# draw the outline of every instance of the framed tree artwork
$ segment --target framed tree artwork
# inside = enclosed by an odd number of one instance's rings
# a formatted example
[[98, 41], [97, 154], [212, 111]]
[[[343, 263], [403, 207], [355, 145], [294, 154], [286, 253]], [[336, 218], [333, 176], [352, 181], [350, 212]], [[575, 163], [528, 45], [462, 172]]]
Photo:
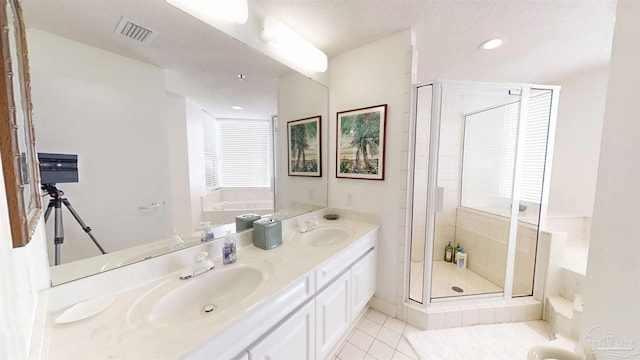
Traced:
[[304, 119], [296, 120], [287, 122], [288, 150], [288, 174], [292, 176], [322, 177], [321, 166], [321, 116], [315, 116]]
[[385, 131], [387, 104], [345, 111], [337, 113], [336, 170], [336, 177], [343, 178], [378, 180], [384, 180]]

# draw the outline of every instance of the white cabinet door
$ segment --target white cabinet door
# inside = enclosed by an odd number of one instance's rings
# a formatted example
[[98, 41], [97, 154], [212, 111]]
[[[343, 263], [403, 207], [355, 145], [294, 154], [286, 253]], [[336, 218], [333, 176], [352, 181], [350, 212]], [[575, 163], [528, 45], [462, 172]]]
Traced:
[[376, 282], [376, 273], [375, 268], [376, 258], [376, 254], [375, 250], [372, 250], [354, 265], [351, 270], [352, 303], [352, 312], [353, 316], [357, 316], [364, 308], [375, 292]]
[[333, 348], [348, 329], [351, 322], [350, 299], [350, 271], [347, 271], [333, 283], [321, 292], [316, 299], [316, 345], [318, 353], [317, 359], [325, 359]]
[[315, 359], [315, 330], [314, 325], [315, 311], [314, 302], [312, 300], [268, 335], [254, 347], [249, 350], [250, 360], [294, 360]]

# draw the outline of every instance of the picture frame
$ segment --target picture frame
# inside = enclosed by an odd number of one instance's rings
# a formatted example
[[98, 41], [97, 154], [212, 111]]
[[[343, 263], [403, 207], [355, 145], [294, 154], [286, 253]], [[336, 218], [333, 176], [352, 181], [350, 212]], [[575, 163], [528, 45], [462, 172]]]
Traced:
[[33, 109], [30, 90], [30, 78], [25, 28], [19, 0], [0, 0], [0, 27], [5, 30], [1, 32], [1, 44], [2, 63], [0, 70], [3, 81], [0, 92], [0, 150], [13, 247], [18, 248], [28, 244], [42, 214], [42, 203], [40, 189], [40, 176], [35, 144], [35, 132], [32, 120]]
[[288, 176], [322, 177], [321, 128], [321, 115], [315, 116], [287, 122], [288, 156]]
[[385, 136], [387, 104], [339, 112], [337, 114], [336, 139], [336, 178], [342, 178], [376, 180], [384, 180], [385, 150]]

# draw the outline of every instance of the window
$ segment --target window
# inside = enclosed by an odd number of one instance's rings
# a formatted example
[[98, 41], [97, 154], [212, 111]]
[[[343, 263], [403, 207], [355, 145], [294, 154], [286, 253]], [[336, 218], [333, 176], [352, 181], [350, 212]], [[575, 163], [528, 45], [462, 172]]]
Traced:
[[220, 187], [270, 187], [271, 177], [271, 137], [270, 120], [220, 119], [214, 119], [207, 115], [204, 122], [205, 162], [205, 172], [207, 188], [211, 190]]
[[218, 172], [218, 158], [216, 144], [215, 120], [208, 112], [203, 112], [203, 117], [204, 151], [205, 173], [206, 184], [207, 190], [212, 190], [219, 187]]
[[[547, 140], [551, 106], [552, 92], [547, 90], [537, 92], [533, 89], [525, 119], [520, 119], [520, 101], [515, 102], [467, 115], [465, 121], [462, 174], [462, 183], [461, 206], [492, 209], [506, 204], [502, 199], [512, 199], [516, 154], [516, 148], [522, 152], [521, 162], [522, 172], [520, 179], [520, 200], [539, 204], [541, 200], [546, 160]], [[522, 142], [517, 144], [519, 127], [526, 125]]]
[[527, 125], [524, 139], [522, 160], [523, 166], [520, 196], [521, 201], [528, 201], [536, 203], [540, 203], [541, 201], [545, 167], [548, 136], [549, 119], [551, 107], [552, 91], [545, 91], [541, 94], [532, 96], [530, 100], [527, 115]]

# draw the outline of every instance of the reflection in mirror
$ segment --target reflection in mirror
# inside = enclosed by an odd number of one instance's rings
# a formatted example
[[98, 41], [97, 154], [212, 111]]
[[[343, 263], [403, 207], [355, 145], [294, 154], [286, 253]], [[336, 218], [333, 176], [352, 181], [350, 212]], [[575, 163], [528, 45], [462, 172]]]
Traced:
[[[326, 183], [328, 160], [327, 153], [328, 125], [328, 92], [324, 86], [314, 81], [310, 81], [300, 74], [291, 72], [281, 78], [278, 94], [278, 114], [276, 135], [277, 163], [276, 208], [284, 216], [293, 216], [326, 207], [328, 196]], [[289, 176], [287, 122], [316, 116], [320, 116], [320, 140], [320, 167], [319, 172], [323, 176], [317, 177]]]
[[[235, 231], [234, 216], [244, 213], [272, 214], [275, 210], [290, 216], [298, 211], [286, 207], [300, 202], [308, 212], [311, 193], [314, 208], [326, 206], [326, 178], [290, 186], [273, 165], [286, 162], [286, 154], [275, 130], [283, 126], [272, 123], [272, 116], [278, 114], [278, 123], [290, 116], [327, 114], [327, 89], [164, 2], [56, 0], [24, 0], [32, 65], [35, 117], [39, 152], [78, 155], [78, 182], [57, 185], [108, 254], [102, 255], [74, 217], [64, 210], [64, 241], [61, 247], [61, 265], [52, 268], [53, 283], [61, 283], [199, 243], [204, 221], [214, 226], [215, 237], [221, 237], [227, 229]], [[113, 32], [122, 17], [154, 33], [151, 42], [140, 43]], [[274, 189], [287, 189], [288, 201], [273, 200]], [[53, 246], [54, 228], [50, 218], [47, 224], [47, 244]], [[244, 110], [232, 110], [231, 105], [243, 106]], [[293, 96], [282, 99], [283, 92]]]

